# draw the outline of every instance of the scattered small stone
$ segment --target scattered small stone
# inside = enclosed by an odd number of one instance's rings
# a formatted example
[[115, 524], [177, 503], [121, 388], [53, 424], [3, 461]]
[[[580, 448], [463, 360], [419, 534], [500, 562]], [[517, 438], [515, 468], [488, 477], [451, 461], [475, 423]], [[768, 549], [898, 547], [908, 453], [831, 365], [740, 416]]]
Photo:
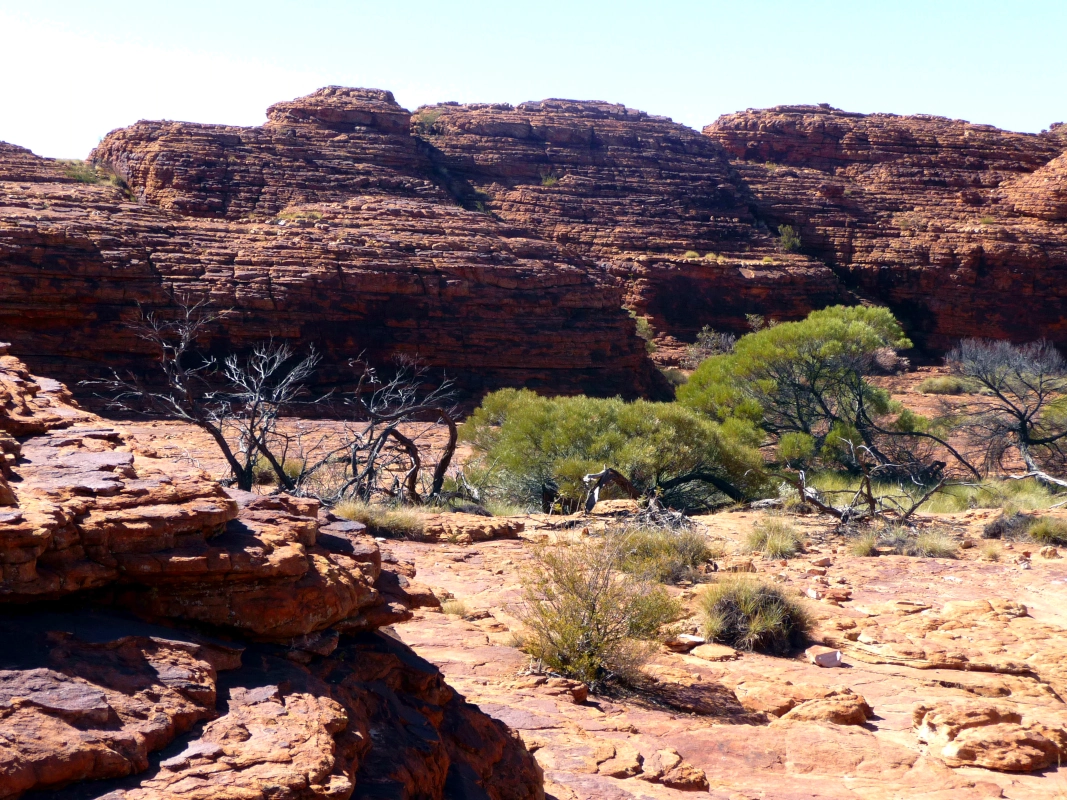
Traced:
[[816, 645], [808, 648], [805, 652], [810, 661], [817, 666], [829, 668], [842, 666], [842, 655], [840, 651], [835, 649], [819, 645]]
[[827, 556], [825, 556], [817, 559], [814, 559], [810, 562], [813, 566], [818, 567], [828, 567], [832, 565], [832, 560]]
[[718, 662], [733, 660], [740, 658], [740, 653], [733, 648], [724, 645], [711, 643], [706, 643], [695, 647], [689, 654], [707, 661]]

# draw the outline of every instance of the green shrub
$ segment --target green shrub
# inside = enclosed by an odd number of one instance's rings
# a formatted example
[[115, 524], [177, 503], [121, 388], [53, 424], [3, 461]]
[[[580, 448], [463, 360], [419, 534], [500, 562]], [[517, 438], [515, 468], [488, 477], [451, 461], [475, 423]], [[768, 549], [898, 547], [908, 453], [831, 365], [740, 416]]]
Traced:
[[66, 176], [80, 183], [95, 184], [99, 183], [103, 181], [103, 177], [92, 163], [75, 159], [58, 159], [57, 161]]
[[802, 543], [799, 535], [794, 528], [780, 518], [774, 517], [769, 517], [756, 522], [745, 540], [745, 549], [749, 552], [762, 552], [765, 559], [772, 560], [792, 558], [802, 550]]
[[666, 528], [644, 526], [626, 530], [618, 534], [624, 538], [624, 554], [621, 567], [624, 571], [653, 582], [662, 583], [676, 583], [680, 580], [700, 579], [699, 567], [722, 555], [722, 547], [712, 547], [705, 535], [696, 531], [687, 529], [678, 530]]
[[413, 509], [386, 506], [354, 500], [347, 500], [335, 505], [331, 510], [337, 516], [366, 525], [369, 533], [374, 536], [390, 538], [418, 539], [424, 535], [425, 525], [422, 515]]
[[424, 136], [432, 135], [434, 125], [441, 115], [443, 111], [436, 109], [428, 109], [417, 112], [412, 118], [415, 128], [417, 134]]
[[544, 187], [549, 188], [553, 187], [558, 184], [558, 178], [551, 174], [541, 174], [541, 185]]
[[467, 466], [492, 493], [518, 503], [546, 507], [550, 500], [573, 510], [586, 494], [583, 476], [611, 466], [626, 476], [640, 493], [660, 492], [665, 502], [708, 504], [722, 499], [724, 491], [747, 497], [759, 491], [765, 481], [762, 459], [756, 447], [759, 442], [752, 427], [732, 421], [720, 425], [676, 404], [581, 397], [543, 398], [528, 390], [505, 389], [488, 395], [463, 426], [461, 437], [471, 444], [475, 457]]
[[1033, 521], [1027, 531], [1030, 538], [1035, 542], [1041, 545], [1067, 545], [1067, 520], [1043, 516]]
[[684, 384], [688, 379], [687, 375], [682, 370], [675, 368], [662, 368], [661, 372], [671, 385], [676, 388]]
[[948, 376], [935, 376], [924, 379], [918, 386], [918, 391], [924, 394], [947, 395], [959, 395], [976, 391], [976, 387], [970, 382], [958, 376], [946, 375]]
[[657, 346], [653, 340], [656, 334], [655, 330], [648, 317], [638, 316], [633, 310], [627, 310], [627, 312], [635, 322], [637, 336], [645, 341], [646, 351], [650, 354], [656, 351]]
[[[273, 467], [265, 457], [258, 456], [253, 466], [253, 482], [258, 485], [274, 485], [278, 483], [277, 475]], [[285, 459], [282, 465], [282, 470], [289, 479], [295, 481], [299, 479], [304, 467], [303, 462], [297, 459]]]
[[633, 683], [639, 679], [640, 669], [653, 652], [653, 643], [660, 638], [663, 626], [677, 618], [681, 607], [661, 588], [630, 574], [619, 574], [626, 557], [623, 537], [609, 536], [570, 546], [561, 544], [536, 550], [531, 567], [523, 574], [523, 599], [516, 613], [527, 629], [524, 646], [527, 652], [553, 671], [587, 682], [595, 689], [605, 682]]
[[878, 538], [873, 532], [866, 532], [861, 535], [853, 539], [848, 546], [848, 550], [851, 555], [857, 557], [870, 557], [877, 556]]
[[894, 406], [888, 393], [863, 379], [864, 369], [873, 369], [874, 359], [886, 348], [898, 349], [910, 346], [894, 316], [886, 308], [836, 306], [813, 312], [803, 321], [766, 325], [762, 319], [752, 321], [755, 331], [740, 338], [730, 353], [707, 358], [678, 390], [678, 402], [717, 420], [736, 419], [759, 425], [775, 439], [795, 431], [814, 437], [817, 451], [836, 458], [849, 457], [845, 465], [853, 467], [851, 452], [840, 446], [846, 439], [854, 440], [861, 425], [869, 431], [871, 417], [885, 417], [901, 411]]
[[1034, 522], [1034, 518], [1016, 511], [1003, 513], [983, 527], [982, 539], [995, 540], [1001, 539], [1012, 540], [1020, 538], [1027, 533], [1029, 529]]
[[815, 454], [815, 441], [813, 437], [805, 433], [799, 432], [790, 432], [782, 435], [778, 443], [778, 456], [781, 461], [795, 468], [802, 468], [811, 461]]
[[696, 251], [690, 250], [684, 253], [683, 258], [690, 260], [695, 260], [700, 258], [700, 254]]
[[809, 617], [798, 601], [788, 597], [782, 589], [754, 578], [738, 575], [723, 578], [706, 588], [699, 598], [705, 637], [742, 650], [765, 652], [776, 655], [785, 655], [792, 649], [802, 646], [811, 624]]
[[799, 250], [801, 246], [801, 238], [795, 228], [789, 225], [782, 225], [778, 227], [780, 245], [783, 251], [789, 252]]

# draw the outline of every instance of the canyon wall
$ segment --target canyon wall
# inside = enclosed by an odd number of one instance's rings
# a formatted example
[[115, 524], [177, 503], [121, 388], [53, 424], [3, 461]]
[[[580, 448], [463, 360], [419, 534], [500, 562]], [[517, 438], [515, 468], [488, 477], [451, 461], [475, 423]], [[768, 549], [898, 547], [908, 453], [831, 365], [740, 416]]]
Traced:
[[861, 297], [890, 306], [905, 323], [915, 342], [931, 352], [942, 352], [963, 336], [984, 336], [1024, 341], [1045, 337], [1067, 346], [1067, 166], [1062, 125], [1042, 134], [1021, 134], [939, 117], [852, 114], [823, 106], [785, 106], [724, 116], [703, 130], [706, 136], [724, 147], [755, 198], [754, 211], [770, 225], [792, 224], [801, 236], [801, 251], [827, 262]]

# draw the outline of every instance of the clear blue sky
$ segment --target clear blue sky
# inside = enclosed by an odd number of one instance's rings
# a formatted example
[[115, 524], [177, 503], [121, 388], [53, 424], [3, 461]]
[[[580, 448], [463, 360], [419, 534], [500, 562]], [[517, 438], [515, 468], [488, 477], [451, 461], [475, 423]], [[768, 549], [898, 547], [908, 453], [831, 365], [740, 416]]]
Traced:
[[726, 112], [785, 103], [829, 103], [851, 111], [936, 114], [1032, 132], [1067, 118], [1067, 0], [911, 0], [635, 2], [532, 1], [459, 2], [175, 0], [171, 2], [0, 0], [0, 138], [50, 156], [83, 157], [107, 131], [147, 117], [248, 125], [261, 123], [267, 105], [333, 84], [391, 89], [405, 107], [446, 100], [514, 103], [551, 97], [608, 100], [666, 116], [698, 129]]

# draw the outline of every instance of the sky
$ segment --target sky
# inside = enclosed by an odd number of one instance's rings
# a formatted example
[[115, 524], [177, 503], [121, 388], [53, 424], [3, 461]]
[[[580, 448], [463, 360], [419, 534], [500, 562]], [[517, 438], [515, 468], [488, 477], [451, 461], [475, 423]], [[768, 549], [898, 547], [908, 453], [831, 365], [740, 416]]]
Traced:
[[84, 158], [106, 132], [146, 118], [246, 125], [262, 124], [267, 106], [331, 84], [389, 89], [406, 108], [442, 101], [515, 103], [552, 97], [604, 100], [663, 115], [699, 130], [725, 113], [780, 104], [825, 103], [851, 111], [934, 114], [1034, 133], [1067, 118], [1066, 0], [884, 0], [650, 2], [557, 0], [474, 2], [341, 1], [129, 0], [0, 0], [0, 138], [46, 156]]

